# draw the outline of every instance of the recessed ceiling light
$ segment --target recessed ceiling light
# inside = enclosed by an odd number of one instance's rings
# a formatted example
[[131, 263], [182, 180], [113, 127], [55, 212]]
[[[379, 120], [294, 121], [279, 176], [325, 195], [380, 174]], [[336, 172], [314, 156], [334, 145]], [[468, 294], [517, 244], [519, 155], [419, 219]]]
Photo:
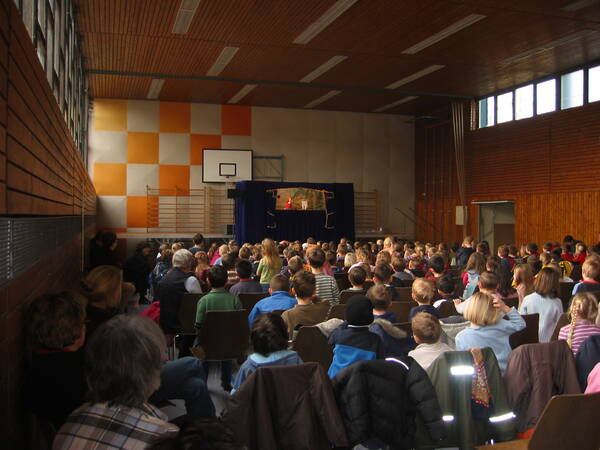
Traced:
[[148, 92], [147, 97], [149, 99], [157, 99], [159, 96], [161, 90], [166, 80], [162, 79], [152, 79]]
[[303, 107], [306, 108], [312, 108], [320, 104], [341, 93], [341, 91], [339, 90], [332, 90], [320, 97], [310, 102]]
[[247, 84], [239, 90], [228, 102], [228, 103], [233, 104], [237, 103], [250, 92], [257, 87], [257, 84]]
[[339, 0], [331, 6], [326, 12], [310, 25], [297, 37], [293, 41], [294, 44], [306, 44], [333, 22], [357, 2], [359, 0]]
[[343, 61], [348, 58], [347, 56], [337, 55], [331, 58], [320, 66], [301, 79], [300, 78], [300, 82], [308, 83], [312, 81], [320, 76], [324, 73], [331, 69], [335, 66]]
[[409, 96], [404, 98], [373, 110], [373, 112], [382, 112], [386, 110], [390, 109], [418, 98], [417, 96]]
[[440, 41], [485, 18], [485, 15], [476, 14], [472, 14], [454, 23], [435, 34], [412, 46], [401, 52], [404, 54], [414, 54]]
[[201, 0], [182, 0], [176, 18], [172, 31], [172, 33], [177, 34], [186, 34], [188, 31]]
[[579, 10], [598, 3], [600, 1], [598, 0], [579, 0], [567, 5], [561, 9], [565, 11], [572, 12], [577, 11]]
[[415, 80], [445, 67], [444, 65], [432, 65], [415, 73], [411, 75], [401, 79], [387, 86], [386, 85], [386, 89], [395, 89], [400, 86], [407, 84]]
[[239, 49], [238, 47], [230, 47], [226, 46], [223, 49], [217, 59], [207, 73], [207, 76], [218, 76], [230, 62]]

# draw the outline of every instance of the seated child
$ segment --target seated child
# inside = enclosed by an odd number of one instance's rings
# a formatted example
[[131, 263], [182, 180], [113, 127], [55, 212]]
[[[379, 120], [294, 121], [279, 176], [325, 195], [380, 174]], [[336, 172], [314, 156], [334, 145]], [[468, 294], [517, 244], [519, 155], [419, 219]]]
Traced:
[[424, 370], [427, 370], [429, 367], [442, 353], [453, 350], [450, 346], [440, 341], [441, 331], [441, 326], [438, 318], [428, 313], [422, 312], [416, 314], [411, 321], [411, 326], [414, 339], [417, 344], [416, 348], [407, 354], [415, 359]]
[[571, 319], [571, 323], [561, 328], [559, 334], [558, 339], [567, 341], [575, 356], [584, 340], [591, 336], [600, 334], [600, 328], [595, 323], [598, 312], [598, 302], [594, 294], [590, 293], [578, 293], [572, 300], [569, 311]]
[[281, 317], [284, 321], [287, 327], [288, 334], [293, 340], [294, 336], [292, 332], [300, 326], [312, 326], [324, 321], [330, 308], [329, 302], [321, 300], [315, 297], [316, 289], [316, 282], [314, 274], [305, 271], [301, 271], [296, 275], [292, 289], [292, 294], [296, 297], [297, 304], [291, 309], [284, 311]]
[[378, 264], [375, 268], [373, 275], [373, 280], [376, 285], [380, 285], [386, 287], [389, 292], [391, 297], [391, 301], [399, 301], [400, 299], [399, 295], [395, 288], [391, 287], [389, 283], [391, 282], [392, 278], [392, 267], [388, 264]]
[[426, 312], [431, 314], [438, 318], [440, 315], [439, 310], [430, 304], [435, 294], [433, 283], [423, 278], [417, 278], [412, 285], [412, 298], [419, 305], [412, 308], [409, 314], [409, 318], [411, 321], [414, 315], [420, 312]]
[[236, 272], [240, 280], [230, 288], [229, 292], [232, 294], [237, 296], [242, 293], [259, 293], [263, 292], [261, 285], [252, 279], [252, 264], [249, 260], [241, 259], [236, 263], [235, 268]]
[[[508, 307], [500, 298], [496, 298], [482, 292], [478, 292], [472, 296], [463, 317], [470, 322], [470, 326], [464, 329], [457, 334], [455, 339], [456, 349], [460, 351], [478, 348], [490, 347], [494, 351], [500, 369], [503, 374], [506, 369], [509, 356], [512, 350], [509, 341], [510, 335], [525, 328], [526, 324], [516, 309]], [[504, 314], [508, 316], [508, 320], [503, 319]]]
[[237, 256], [234, 252], [230, 252], [222, 257], [221, 261], [222, 265], [227, 271], [228, 278], [227, 283], [228, 285], [232, 285], [238, 282], [240, 279], [237, 273], [236, 268]]
[[257, 317], [265, 313], [278, 310], [288, 310], [294, 307], [297, 303], [295, 298], [290, 295], [290, 288], [288, 279], [281, 275], [275, 275], [270, 282], [269, 292], [270, 296], [262, 299], [255, 304], [248, 316], [249, 327], [251, 327]]
[[328, 372], [329, 377], [332, 378], [341, 370], [357, 361], [381, 359], [385, 356], [385, 350], [382, 342], [379, 336], [369, 331], [369, 326], [373, 323], [372, 303], [366, 296], [360, 295], [356, 295], [349, 300], [346, 309], [346, 321], [332, 332], [328, 339], [328, 343], [335, 346], [333, 352], [334, 354], [332, 362]]
[[422, 262], [421, 258], [418, 256], [414, 256], [409, 262], [408, 270], [412, 273], [414, 277], [422, 277], [426, 274], [425, 273], [421, 268]]
[[[477, 289], [481, 292], [485, 293], [491, 296], [501, 298], [497, 291], [499, 284], [499, 277], [494, 272], [488, 271], [483, 271], [479, 277], [477, 283]], [[455, 299], [454, 301], [456, 309], [459, 314], [464, 314], [470, 302], [471, 296], [470, 297], [461, 302], [460, 299]]]
[[573, 288], [572, 294], [574, 295], [581, 292], [595, 292], [600, 291], [600, 283], [596, 280], [600, 274], [600, 259], [596, 256], [591, 256], [584, 261], [581, 268], [583, 281], [576, 284]]
[[352, 286], [352, 287], [343, 291], [343, 292], [348, 291], [352, 291], [352, 292], [364, 294], [365, 292], [364, 284], [366, 280], [367, 274], [362, 266], [357, 266], [353, 268], [348, 272], [348, 279]]
[[304, 264], [302, 258], [297, 255], [292, 257], [288, 260], [288, 264], [286, 267], [286, 273], [281, 274], [285, 276], [293, 283], [296, 274], [304, 270]]
[[433, 307], [439, 308], [443, 302], [448, 301], [454, 301], [454, 299], [459, 298], [454, 294], [455, 288], [455, 283], [452, 277], [447, 274], [436, 281], [436, 287], [439, 294], [442, 298], [433, 303]]
[[287, 349], [288, 343], [288, 335], [285, 323], [281, 317], [277, 314], [269, 312], [261, 315], [253, 322], [251, 333], [251, 339], [253, 351], [242, 365], [234, 379], [232, 393], [239, 388], [246, 378], [260, 367], [278, 365], [291, 365], [300, 364], [303, 362], [296, 352]]
[[393, 323], [397, 323], [397, 319], [394, 313], [387, 310], [391, 303], [391, 296], [389, 291], [384, 285], [375, 285], [367, 291], [367, 296], [371, 301], [373, 305], [373, 315], [375, 319], [383, 319]]
[[393, 257], [391, 264], [394, 270], [394, 272], [392, 276], [393, 278], [391, 285], [395, 287], [402, 287], [403, 285], [400, 280], [404, 280], [411, 281], [415, 279], [415, 276], [406, 268], [406, 264], [403, 258], [397, 257]]

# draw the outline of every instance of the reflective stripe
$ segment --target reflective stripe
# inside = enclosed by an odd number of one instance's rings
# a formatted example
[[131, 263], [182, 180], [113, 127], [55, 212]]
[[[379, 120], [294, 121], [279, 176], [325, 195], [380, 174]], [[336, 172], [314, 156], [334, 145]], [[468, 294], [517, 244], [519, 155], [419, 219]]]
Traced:
[[492, 423], [496, 423], [505, 421], [510, 420], [516, 417], [516, 416], [513, 412], [509, 412], [498, 416], [490, 417], [489, 421]]
[[473, 366], [467, 365], [459, 365], [457, 366], [452, 366], [450, 369], [450, 373], [455, 376], [472, 375], [476, 372]]
[[444, 422], [450, 422], [454, 421], [454, 416], [452, 415], [444, 415], [442, 418]]
[[407, 365], [403, 362], [397, 359], [393, 358], [386, 358], [386, 361], [393, 362], [401, 364], [408, 370], [409, 370], [409, 366]]

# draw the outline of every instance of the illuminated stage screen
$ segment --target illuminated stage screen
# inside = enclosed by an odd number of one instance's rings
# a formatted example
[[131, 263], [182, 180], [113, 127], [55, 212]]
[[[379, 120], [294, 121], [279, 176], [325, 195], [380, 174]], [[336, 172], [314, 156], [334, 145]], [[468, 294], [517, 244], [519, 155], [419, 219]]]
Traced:
[[308, 188], [298, 187], [296, 188], [282, 188], [276, 189], [276, 197], [275, 210], [289, 210], [326, 211], [326, 202], [325, 191]]

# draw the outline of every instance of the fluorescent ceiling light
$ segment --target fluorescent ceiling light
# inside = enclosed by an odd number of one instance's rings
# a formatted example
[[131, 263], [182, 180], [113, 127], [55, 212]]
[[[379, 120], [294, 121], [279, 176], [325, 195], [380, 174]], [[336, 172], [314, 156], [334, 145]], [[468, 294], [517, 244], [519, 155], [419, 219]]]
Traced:
[[335, 66], [343, 61], [348, 58], [347, 56], [337, 55], [331, 58], [320, 66], [301, 79], [300, 78], [300, 82], [308, 83], [312, 81], [320, 76], [324, 73], [331, 69]]
[[230, 47], [226, 46], [223, 49], [217, 59], [207, 73], [207, 76], [218, 76], [232, 59], [239, 49], [238, 47]]
[[310, 25], [297, 37], [293, 41], [294, 44], [306, 44], [333, 22], [357, 2], [359, 0], [339, 0], [331, 6], [326, 12]]
[[568, 35], [562, 38], [552, 41], [540, 46], [531, 49], [511, 57], [504, 59], [497, 64], [504, 65], [509, 64], [515, 62], [533, 55], [565, 44], [585, 36], [595, 31], [596, 30], [592, 30], [586, 29]]
[[147, 97], [149, 99], [157, 99], [159, 96], [161, 90], [166, 80], [162, 79], [152, 79], [148, 92]]
[[567, 5], [566, 6], [562, 8], [562, 10], [570, 12], [578, 11], [579, 10], [595, 4], [599, 2], [599, 0], [579, 0]]
[[485, 18], [485, 15], [476, 14], [472, 14], [447, 27], [426, 39], [402, 51], [403, 54], [414, 54], [440, 41]]
[[320, 104], [341, 93], [341, 91], [339, 90], [332, 90], [320, 97], [310, 102], [303, 107], [306, 108], [312, 108]]
[[399, 100], [383, 106], [376, 109], [372, 112], [382, 112], [386, 110], [390, 109], [418, 98], [417, 96], [409, 96]]
[[202, 0], [182, 0], [176, 18], [172, 31], [172, 33], [177, 34], [186, 34], [188, 31], [197, 9], [201, 1]]
[[445, 67], [445, 65], [432, 65], [415, 73], [411, 75], [401, 79], [387, 86], [386, 85], [386, 89], [395, 89], [402, 85], [407, 84], [415, 80]]
[[250, 92], [257, 87], [257, 84], [247, 84], [239, 90], [227, 103], [234, 104], [238, 102]]

